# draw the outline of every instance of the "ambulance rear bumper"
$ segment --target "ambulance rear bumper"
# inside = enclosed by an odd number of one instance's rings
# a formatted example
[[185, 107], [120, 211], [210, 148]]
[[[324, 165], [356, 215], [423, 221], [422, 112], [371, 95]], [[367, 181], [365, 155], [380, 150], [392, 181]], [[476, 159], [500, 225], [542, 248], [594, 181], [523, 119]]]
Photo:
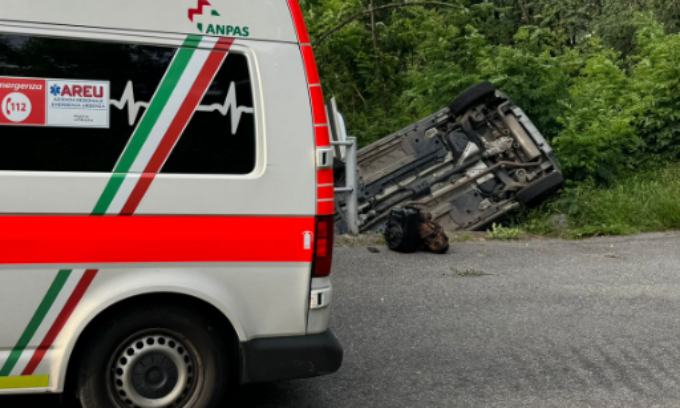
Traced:
[[335, 372], [340, 368], [343, 358], [343, 351], [339, 342], [330, 329], [321, 334], [293, 337], [256, 339], [248, 342], [241, 343], [241, 384], [246, 384], [281, 381], [308, 378], [330, 374]]

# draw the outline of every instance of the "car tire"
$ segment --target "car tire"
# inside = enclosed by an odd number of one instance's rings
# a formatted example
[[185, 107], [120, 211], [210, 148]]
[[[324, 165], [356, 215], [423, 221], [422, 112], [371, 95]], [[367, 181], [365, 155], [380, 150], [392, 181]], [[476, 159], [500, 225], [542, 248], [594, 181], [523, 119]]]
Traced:
[[561, 172], [555, 171], [533, 183], [518, 192], [514, 198], [519, 202], [525, 204], [531, 204], [538, 200], [555, 191], [564, 184], [564, 178]]
[[83, 408], [152, 408], [163, 406], [190, 408], [216, 408], [220, 406], [228, 380], [228, 365], [225, 342], [207, 319], [198, 313], [183, 308], [171, 306], [133, 309], [123, 313], [118, 313], [114, 319], [98, 326], [86, 346], [87, 350], [81, 361], [78, 378], [78, 396]]
[[453, 115], [458, 116], [462, 115], [468, 110], [478, 104], [495, 95], [497, 89], [490, 82], [487, 81], [474, 85], [466, 90], [453, 100], [449, 105], [449, 109]]

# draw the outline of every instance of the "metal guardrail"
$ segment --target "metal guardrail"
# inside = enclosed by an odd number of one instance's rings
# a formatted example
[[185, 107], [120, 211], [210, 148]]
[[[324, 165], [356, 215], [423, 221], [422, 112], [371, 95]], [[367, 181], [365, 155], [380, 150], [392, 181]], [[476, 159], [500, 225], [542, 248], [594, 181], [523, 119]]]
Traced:
[[345, 141], [332, 141], [330, 145], [341, 147], [345, 147], [345, 187], [334, 188], [336, 193], [346, 193], [347, 195], [345, 211], [348, 228], [350, 234], [355, 235], [359, 234], [358, 206], [357, 181], [357, 141], [356, 137], [347, 137]]

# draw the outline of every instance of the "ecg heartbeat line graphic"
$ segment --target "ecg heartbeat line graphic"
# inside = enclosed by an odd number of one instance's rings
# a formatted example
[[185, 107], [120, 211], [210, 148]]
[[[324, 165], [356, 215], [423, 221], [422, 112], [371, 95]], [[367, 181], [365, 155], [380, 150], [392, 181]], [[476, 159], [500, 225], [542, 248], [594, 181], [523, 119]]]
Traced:
[[[226, 117], [231, 112], [231, 127], [232, 135], [236, 135], [241, 119], [244, 114], [253, 114], [254, 110], [252, 107], [238, 106], [237, 101], [236, 87], [234, 82], [231, 82], [224, 104], [199, 105], [196, 110], [202, 112], [211, 112], [216, 111]], [[128, 109], [128, 117], [129, 125], [133, 126], [137, 119], [140, 111], [143, 108], [147, 109], [149, 106], [149, 102], [136, 101], [134, 90], [134, 85], [132, 81], [128, 81], [120, 100], [110, 100], [111, 105], [120, 110]]]

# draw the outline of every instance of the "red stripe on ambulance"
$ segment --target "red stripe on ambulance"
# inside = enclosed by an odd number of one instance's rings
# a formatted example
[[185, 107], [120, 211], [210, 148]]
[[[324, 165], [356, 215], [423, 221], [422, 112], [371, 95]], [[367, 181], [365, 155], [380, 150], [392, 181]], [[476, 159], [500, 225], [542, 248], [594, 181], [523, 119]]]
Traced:
[[[298, 0], [288, 0], [289, 8], [293, 18], [300, 46], [300, 50], [305, 67], [308, 85], [312, 117], [315, 135], [315, 143], [317, 148], [328, 148], [330, 145], [330, 137], [323, 93], [320, 82], [320, 78], [310, 39]], [[333, 215], [335, 211], [333, 201], [319, 201], [322, 200], [334, 199], [334, 195], [332, 191], [328, 195], [328, 191], [324, 187], [319, 187], [318, 192], [318, 196], [317, 215]], [[325, 178], [324, 180], [317, 180], [317, 185], [329, 184]]]
[[130, 215], [134, 214], [155, 178], [155, 174], [158, 173], [178, 141], [195, 112], [222, 64], [226, 60], [227, 52], [235, 40], [228, 38], [220, 38], [213, 48], [218, 51], [211, 53], [188, 94], [145, 169], [145, 173], [141, 177], [121, 211], [121, 215]]
[[[44, 235], [31, 238], [18, 239], [15, 248], [17, 257], [12, 259], [0, 256], [0, 264], [64, 263], [69, 264], [87, 263], [168, 262], [223, 262], [254, 262], [264, 250], [246, 251], [236, 248], [235, 242], [247, 242], [238, 237], [239, 230], [253, 228], [238, 219], [218, 219], [183, 217], [174, 217], [166, 224], [163, 217], [148, 218], [144, 217], [0, 217], [0, 226], [5, 225], [3, 232], [21, 229], [41, 231]], [[167, 131], [150, 160], [145, 170], [119, 214], [132, 215], [137, 209], [150, 186], [182, 134], [225, 59], [234, 39], [221, 38], [217, 42]], [[31, 375], [38, 366], [68, 320], [99, 271], [88, 269], [80, 280], [76, 288], [24, 370], [23, 375]], [[315, 223], [311, 219], [305, 229], [297, 231], [300, 235], [297, 240], [285, 236], [284, 242], [297, 242], [301, 250], [291, 252], [287, 258], [284, 254], [276, 253], [261, 262], [289, 262], [306, 259], [311, 262], [311, 250], [304, 250], [302, 242], [304, 231], [312, 231]], [[213, 227], [220, 228], [221, 223], [225, 235], [215, 241]], [[55, 248], [51, 240], [57, 240], [60, 254], [47, 248]], [[41, 257], [32, 257], [35, 248], [41, 248]], [[280, 249], [279, 243], [273, 242], [256, 248], [275, 246]], [[124, 245], [125, 240], [143, 245]], [[236, 249], [240, 254], [224, 249], [228, 247]], [[49, 237], [61, 230], [60, 237]], [[297, 221], [289, 218], [283, 224]], [[171, 250], [181, 256], [171, 256]], [[100, 226], [96, 220], [105, 221]], [[164, 231], [164, 226], [173, 226]], [[243, 239], [252, 241], [253, 237]], [[20, 226], [25, 223], [32, 226]], [[131, 232], [136, 236], [131, 239]], [[0, 242], [5, 242], [2, 236]], [[281, 225], [288, 228], [293, 226]]]
[[29, 362], [22, 373], [23, 377], [32, 375], [44, 357], [47, 352], [62, 330], [97, 274], [99, 270], [87, 270], [79, 282], [47, 334], [32, 356]]
[[317, 171], [317, 181], [319, 186], [328, 185], [330, 185], [334, 183], [334, 179], [333, 170], [331, 169], [322, 169]]
[[174, 147], [191, 119], [218, 71], [226, 58], [227, 53], [234, 41], [233, 39], [221, 38], [214, 47], [220, 50], [212, 53], [208, 58], [199, 75], [197, 80], [190, 91], [164, 137], [150, 161], [145, 170], [146, 173], [158, 173]]
[[304, 247], [304, 233], [315, 229], [315, 219], [311, 217], [147, 216], [132, 216], [128, 217], [110, 216], [0, 216], [0, 264], [9, 265], [34, 264], [61, 264], [166, 263], [178, 262], [193, 263], [218, 262], [312, 262], [312, 251]]
[[135, 186], [126, 203], [122, 209], [119, 215], [133, 215], [136, 211], [143, 198], [146, 194], [150, 186], [155, 178], [155, 174], [150, 174], [142, 174], [139, 180]]
[[332, 200], [334, 197], [334, 186], [330, 185], [332, 186], [322, 186], [318, 187], [318, 199], [321, 200], [328, 200], [328, 199]]
[[318, 214], [322, 214], [333, 215], [335, 211], [335, 208], [334, 201], [319, 201], [317, 207], [317, 212]]

